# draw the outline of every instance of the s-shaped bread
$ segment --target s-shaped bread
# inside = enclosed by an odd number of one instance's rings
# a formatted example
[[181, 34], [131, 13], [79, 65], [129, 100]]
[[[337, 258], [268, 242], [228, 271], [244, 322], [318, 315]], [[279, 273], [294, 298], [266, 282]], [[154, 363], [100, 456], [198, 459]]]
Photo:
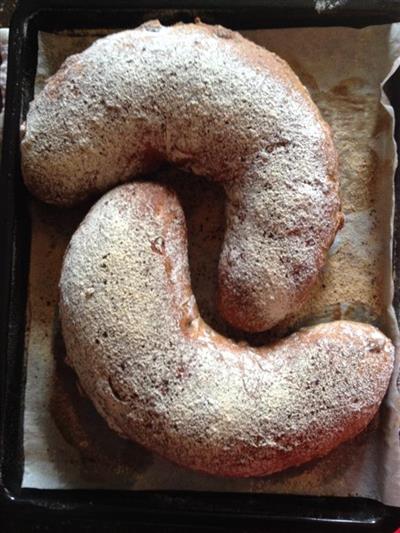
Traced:
[[336, 155], [330, 131], [303, 85], [282, 59], [227, 29], [198, 23], [164, 27], [152, 21], [136, 29], [115, 34], [97, 41], [85, 51], [68, 59], [31, 104], [23, 130], [22, 149], [22, 167], [26, 185], [40, 200], [59, 205], [71, 205], [168, 162], [222, 183], [227, 196], [226, 233], [219, 264], [219, 306], [222, 316], [235, 327], [254, 332], [268, 329], [299, 308], [308, 296], [322, 266], [328, 249], [341, 222]]
[[175, 195], [164, 187], [153, 183], [135, 183], [121, 186], [106, 194], [91, 210], [72, 238], [65, 257], [60, 284], [62, 329], [69, 361], [78, 375], [81, 385], [109, 426], [121, 434], [181, 465], [213, 474], [227, 476], [262, 476], [322, 456], [363, 429], [373, 417], [385, 393], [393, 367], [393, 345], [383, 334], [370, 325], [341, 321], [310, 327], [261, 349], [238, 345], [210, 329], [200, 317], [190, 284], [184, 214]]

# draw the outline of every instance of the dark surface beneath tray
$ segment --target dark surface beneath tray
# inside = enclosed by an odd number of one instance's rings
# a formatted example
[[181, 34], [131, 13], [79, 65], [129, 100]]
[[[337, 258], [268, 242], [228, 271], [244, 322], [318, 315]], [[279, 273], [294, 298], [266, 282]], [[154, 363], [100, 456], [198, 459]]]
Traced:
[[[23, 343], [30, 232], [25, 191], [20, 180], [18, 132], [20, 114], [31, 98], [36, 61], [36, 33], [38, 29], [59, 29], [65, 27], [118, 27], [134, 26], [147, 19], [159, 16], [163, 22], [172, 22], [177, 19], [190, 20], [197, 14], [206, 22], [219, 22], [232, 27], [272, 27], [318, 25], [344, 25], [359, 26], [400, 20], [400, 1], [349, 1], [339, 9], [316, 14], [313, 0], [215, 1], [200, 0], [174, 1], [158, 0], [71, 1], [25, 0], [14, 18], [11, 42], [2, 169], [0, 188], [0, 250], [4, 251], [0, 265], [0, 388], [0, 474], [0, 533], [39, 531], [57, 532], [86, 531], [106, 532], [147, 531], [255, 531], [368, 531], [393, 532], [400, 524], [400, 511], [373, 501], [359, 498], [327, 498], [265, 495], [204, 493], [92, 491], [33, 490], [20, 488], [22, 468], [22, 430], [24, 379]], [[400, 116], [400, 74], [391, 79], [389, 90], [398, 120]], [[12, 5], [8, 0], [0, 17], [0, 23], [6, 24]], [[400, 262], [395, 249], [394, 267], [399, 280]], [[396, 176], [397, 206], [400, 198], [400, 180]], [[398, 313], [399, 294], [396, 286], [395, 308]], [[41, 14], [34, 15], [41, 8]]]
[[11, 17], [17, 3], [17, 0], [1, 0], [0, 3], [0, 27], [6, 27], [9, 25]]

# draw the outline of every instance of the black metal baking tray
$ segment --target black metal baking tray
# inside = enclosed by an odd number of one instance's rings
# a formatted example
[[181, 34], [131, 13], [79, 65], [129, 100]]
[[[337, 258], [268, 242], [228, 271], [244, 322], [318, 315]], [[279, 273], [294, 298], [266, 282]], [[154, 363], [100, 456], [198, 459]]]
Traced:
[[[0, 531], [95, 531], [235, 531], [336, 531], [340, 530], [393, 532], [400, 524], [400, 509], [385, 506], [375, 501], [359, 498], [338, 498], [216, 493], [176, 492], [138, 492], [79, 490], [70, 491], [21, 489], [23, 460], [22, 437], [23, 404], [25, 379], [24, 336], [30, 240], [30, 224], [27, 206], [27, 194], [21, 180], [19, 154], [19, 124], [32, 97], [37, 58], [37, 34], [39, 30], [56, 30], [78, 28], [121, 28], [132, 27], [157, 16], [164, 24], [181, 20], [188, 21], [199, 15], [204, 22], [223, 24], [234, 29], [333, 25], [357, 26], [400, 21], [400, 1], [349, 1], [340, 8], [317, 14], [313, 0], [83, 0], [20, 0], [11, 22], [8, 75], [0, 190]], [[390, 82], [388, 89], [399, 123], [400, 117], [400, 75], [396, 75]], [[396, 177], [396, 212], [400, 213], [400, 172]], [[399, 281], [400, 263], [395, 245], [394, 270]], [[396, 313], [399, 309], [400, 292], [397, 285], [395, 300]], [[398, 215], [395, 226], [395, 244], [400, 236]], [[396, 139], [400, 140], [400, 128], [396, 128]]]

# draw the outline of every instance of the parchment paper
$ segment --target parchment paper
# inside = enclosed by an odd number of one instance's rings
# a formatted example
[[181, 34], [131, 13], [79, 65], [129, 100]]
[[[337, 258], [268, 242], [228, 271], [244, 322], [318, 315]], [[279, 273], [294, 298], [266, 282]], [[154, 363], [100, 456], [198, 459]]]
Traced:
[[[64, 250], [74, 229], [83, 217], [88, 206], [69, 211], [52, 208], [32, 201], [32, 241], [26, 345], [27, 367], [24, 438], [25, 462], [23, 486], [41, 488], [116, 488], [136, 490], [159, 489], [264, 492], [342, 496], [353, 495], [375, 498], [391, 505], [400, 505], [400, 402], [395, 380], [398, 373], [398, 361], [389, 392], [379, 414], [367, 430], [354, 440], [341, 446], [323, 459], [266, 478], [236, 480], [211, 477], [180, 468], [115, 435], [97, 414], [89, 401], [81, 395], [74, 373], [65, 364], [57, 314], [57, 287]], [[399, 334], [391, 304], [393, 292], [391, 257], [393, 210], [393, 179], [396, 160], [393, 132], [393, 113], [381, 89], [382, 84], [397, 66], [397, 59], [400, 54], [400, 25], [387, 25], [362, 29], [332, 28], [247, 31], [246, 36], [285, 58], [308, 88], [333, 130], [340, 159], [341, 193], [346, 222], [330, 250], [328, 262], [312, 297], [301, 312], [267, 334], [246, 338], [257, 345], [306, 324], [340, 318], [349, 318], [377, 324], [398, 346]], [[193, 288], [203, 317], [215, 328], [228, 335], [240, 337], [240, 333], [229, 329], [218, 317], [213, 306], [218, 254], [224, 227], [224, 197], [219, 187], [199, 178], [189, 179], [178, 171], [164, 171], [157, 178], [170, 180], [179, 192], [187, 217], [189, 236], [189, 253]], [[40, 91], [46, 77], [57, 69], [66, 56], [83, 49], [104, 31], [57, 35], [41, 33], [36, 91]]]

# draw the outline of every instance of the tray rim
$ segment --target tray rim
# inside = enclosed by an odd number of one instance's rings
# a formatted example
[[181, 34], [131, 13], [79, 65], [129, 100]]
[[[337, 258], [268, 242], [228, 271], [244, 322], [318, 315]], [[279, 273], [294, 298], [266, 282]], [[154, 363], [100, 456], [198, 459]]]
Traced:
[[[400, 508], [386, 506], [376, 501], [363, 498], [342, 498], [265, 494], [184, 492], [172, 491], [56, 490], [21, 489], [17, 482], [10, 484], [5, 473], [10, 454], [9, 445], [10, 437], [8, 421], [15, 411], [13, 402], [19, 401], [19, 417], [11, 427], [14, 438], [20, 433], [25, 378], [21, 332], [24, 327], [25, 309], [12, 309], [15, 300], [26, 301], [27, 263], [29, 256], [29, 220], [25, 199], [26, 194], [19, 177], [19, 123], [23, 105], [27, 100], [26, 80], [32, 73], [33, 64], [27, 65], [27, 44], [34, 47], [38, 21], [45, 12], [57, 10], [66, 13], [85, 13], [101, 9], [104, 14], [114, 12], [144, 13], [152, 11], [146, 0], [87, 0], [84, 9], [78, 0], [20, 0], [14, 13], [10, 27], [7, 87], [2, 154], [0, 191], [0, 249], [4, 250], [3, 259], [0, 263], [0, 402], [0, 511], [11, 517], [22, 511], [28, 516], [47, 516], [50, 521], [56, 516], [67, 515], [71, 520], [84, 516], [89, 519], [97, 513], [97, 520], [106, 520], [110, 512], [136, 523], [190, 523], [194, 520], [204, 526], [215, 524], [250, 524], [294, 523], [312, 525], [360, 526], [375, 530], [400, 524]], [[299, 9], [303, 14], [296, 22], [315, 15], [313, 1], [305, 0], [241, 0], [216, 2], [212, 0], [175, 0], [173, 7], [184, 11], [242, 9], [286, 9], [290, 7]], [[382, 13], [382, 2], [371, 0], [363, 3], [362, 16], [356, 20], [361, 24], [364, 16], [375, 16], [378, 9], [381, 17], [373, 19], [379, 23], [383, 20], [400, 21], [400, 1], [390, 2], [390, 6]], [[338, 14], [329, 12], [318, 19], [318, 25], [334, 25]], [[356, 2], [351, 1], [339, 11], [349, 17], [353, 16]], [[155, 0], [153, 4], [160, 11], [171, 8], [170, 0]], [[12, 319], [17, 317], [19, 328], [10, 328]], [[18, 245], [25, 247], [24, 253], [18, 258]], [[12, 356], [19, 356], [19, 360], [10, 363]], [[26, 229], [20, 228], [22, 221]]]

